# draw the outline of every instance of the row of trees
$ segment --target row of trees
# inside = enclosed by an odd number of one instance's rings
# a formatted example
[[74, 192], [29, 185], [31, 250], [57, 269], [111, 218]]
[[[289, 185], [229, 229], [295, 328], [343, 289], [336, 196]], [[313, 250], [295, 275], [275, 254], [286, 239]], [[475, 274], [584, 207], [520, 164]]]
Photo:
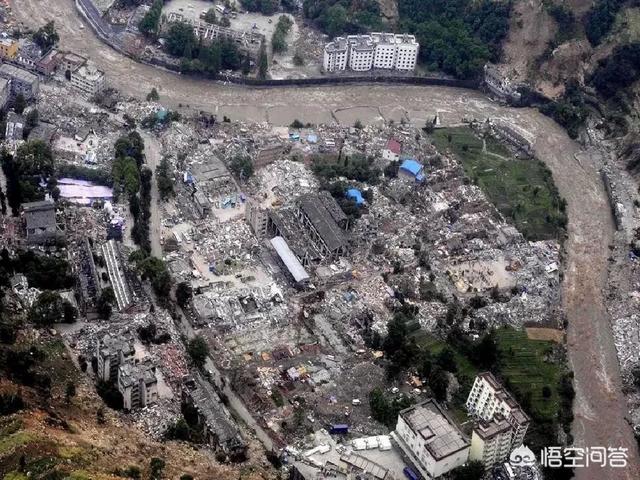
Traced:
[[158, 33], [162, 12], [163, 4], [164, 4], [163, 0], [154, 0], [150, 10], [149, 10], [141, 20], [138, 27], [142, 33], [148, 36], [156, 36]]
[[274, 32], [272, 36], [272, 48], [274, 53], [284, 53], [287, 49], [286, 36], [287, 36], [294, 22], [286, 15], [280, 16]]
[[271, 15], [278, 11], [280, 4], [280, 0], [241, 0], [241, 4], [249, 11], [254, 12], [259, 12], [265, 15]]
[[225, 69], [236, 70], [240, 68], [247, 74], [250, 70], [250, 58], [241, 54], [234, 42], [224, 39], [205, 45], [196, 37], [191, 26], [185, 23], [180, 22], [172, 24], [167, 34], [166, 43], [167, 52], [174, 56], [182, 58], [182, 71], [202, 74], [212, 77], [216, 77], [220, 71]]

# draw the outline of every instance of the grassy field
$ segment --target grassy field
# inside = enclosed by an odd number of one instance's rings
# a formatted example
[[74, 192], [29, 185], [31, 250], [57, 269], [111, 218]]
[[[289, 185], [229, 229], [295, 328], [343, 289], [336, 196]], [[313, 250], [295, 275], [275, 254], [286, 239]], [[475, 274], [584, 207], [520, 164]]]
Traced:
[[[495, 331], [495, 338], [498, 350], [499, 361], [496, 370], [508, 385], [513, 394], [519, 391], [519, 397], [529, 397], [529, 405], [522, 406], [535, 417], [549, 421], [555, 418], [559, 408], [559, 402], [558, 387], [563, 370], [563, 365], [547, 361], [549, 355], [557, 344], [547, 340], [531, 340], [524, 331], [520, 331], [509, 328], [502, 328]], [[414, 334], [416, 341], [420, 347], [429, 351], [433, 357], [437, 356], [448, 344], [434, 337], [428, 333], [421, 330]], [[458, 370], [457, 377], [473, 380], [480, 370], [462, 353], [451, 347], [454, 352]], [[454, 410], [463, 410], [468, 391], [458, 396], [456, 404], [450, 406]], [[549, 386], [550, 396], [546, 399], [542, 392], [544, 386]], [[463, 388], [470, 388], [472, 385], [463, 385]]]
[[516, 158], [493, 137], [486, 138], [486, 151], [483, 151], [483, 142], [469, 127], [454, 128], [438, 129], [433, 134], [434, 143], [439, 152], [453, 154], [462, 162], [466, 175], [483, 190], [488, 198], [505, 217], [511, 220], [522, 234], [529, 240], [539, 240], [559, 238], [566, 221], [562, 206], [563, 202], [559, 196], [550, 172], [540, 161], [530, 158]]
[[[562, 372], [562, 365], [545, 361], [554, 346], [553, 342], [541, 340], [532, 340], [528, 338], [526, 332], [503, 328], [496, 331], [496, 340], [500, 354], [500, 372], [503, 378], [511, 385], [513, 389], [517, 388], [523, 396], [529, 396], [531, 403], [530, 411], [540, 418], [550, 419], [554, 418], [559, 408], [558, 386]], [[543, 386], [549, 386], [552, 395], [545, 399], [542, 393]]]

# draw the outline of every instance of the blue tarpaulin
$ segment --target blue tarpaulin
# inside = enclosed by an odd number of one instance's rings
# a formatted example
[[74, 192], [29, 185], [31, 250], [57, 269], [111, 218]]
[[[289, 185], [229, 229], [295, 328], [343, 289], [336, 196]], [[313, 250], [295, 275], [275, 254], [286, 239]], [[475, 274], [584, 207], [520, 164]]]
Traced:
[[415, 160], [411, 159], [407, 159], [403, 161], [400, 167], [401, 169], [410, 173], [414, 175], [414, 176], [418, 176], [422, 171], [423, 167], [420, 163]]
[[346, 193], [346, 197], [355, 201], [356, 205], [361, 205], [364, 203], [364, 199], [361, 194], [360, 190], [353, 188], [349, 188]]

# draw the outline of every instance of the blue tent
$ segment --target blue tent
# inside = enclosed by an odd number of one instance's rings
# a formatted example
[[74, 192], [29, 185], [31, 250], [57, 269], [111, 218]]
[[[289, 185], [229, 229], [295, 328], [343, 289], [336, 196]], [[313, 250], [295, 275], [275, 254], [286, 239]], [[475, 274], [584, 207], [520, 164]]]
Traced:
[[353, 188], [349, 188], [346, 193], [346, 197], [355, 201], [356, 205], [360, 206], [364, 203], [364, 199], [361, 194], [360, 190]]
[[424, 166], [415, 160], [411, 159], [407, 159], [403, 161], [400, 167], [403, 170], [410, 173], [415, 176], [418, 176], [421, 172]]

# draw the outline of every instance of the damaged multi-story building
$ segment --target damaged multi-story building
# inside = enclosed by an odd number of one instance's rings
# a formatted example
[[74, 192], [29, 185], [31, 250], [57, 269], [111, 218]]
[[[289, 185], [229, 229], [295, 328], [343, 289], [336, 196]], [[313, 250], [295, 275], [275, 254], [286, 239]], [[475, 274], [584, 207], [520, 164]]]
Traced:
[[134, 296], [128, 280], [127, 272], [124, 265], [119, 247], [119, 243], [112, 239], [108, 241], [102, 246], [102, 250], [109, 277], [114, 293], [119, 311], [125, 311], [134, 304]]
[[283, 238], [284, 244], [280, 239], [273, 245], [281, 259], [294, 277], [299, 277], [296, 281], [306, 280], [304, 273], [299, 268], [288, 268], [296, 262], [291, 262], [287, 252], [291, 251], [303, 267], [328, 261], [334, 261], [347, 254], [349, 247], [349, 238], [347, 232], [349, 220], [336, 201], [328, 192], [322, 191], [317, 194], [308, 194], [300, 196], [293, 204], [277, 210], [267, 210], [249, 201], [244, 215], [258, 238]]
[[256, 59], [261, 43], [265, 40], [265, 36], [252, 30], [242, 31], [198, 20], [190, 19], [179, 13], [175, 12], [170, 12], [167, 16], [163, 28], [170, 28], [170, 24], [181, 23], [185, 23], [193, 27], [195, 35], [206, 45], [216, 41], [225, 40], [234, 42], [243, 52], [248, 54]]
[[117, 386], [123, 398], [123, 406], [125, 410], [130, 410], [144, 407], [157, 401], [158, 397], [158, 381], [156, 375], [156, 366], [147, 358], [146, 360], [139, 362], [124, 362], [119, 365], [118, 370]]
[[95, 354], [97, 359], [97, 378], [102, 381], [109, 382], [116, 381], [118, 374], [118, 370], [121, 365], [132, 361], [135, 354], [134, 339], [133, 335], [129, 332], [124, 332], [119, 335], [107, 334], [97, 341], [96, 350]]
[[197, 425], [201, 430], [205, 443], [216, 449], [220, 450], [232, 458], [241, 459], [246, 455], [247, 446], [237, 426], [226, 411], [219, 396], [210, 384], [199, 376], [185, 378], [182, 390], [182, 403], [197, 411]]

